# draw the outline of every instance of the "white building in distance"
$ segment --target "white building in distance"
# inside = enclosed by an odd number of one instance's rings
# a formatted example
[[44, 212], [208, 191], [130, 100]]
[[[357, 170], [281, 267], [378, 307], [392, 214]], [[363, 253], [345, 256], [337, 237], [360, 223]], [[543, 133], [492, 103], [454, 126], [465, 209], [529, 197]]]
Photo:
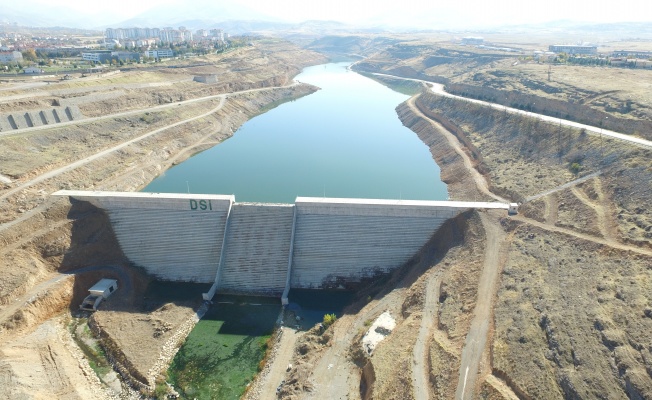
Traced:
[[556, 53], [576, 54], [593, 55], [597, 54], [597, 46], [585, 45], [549, 45], [549, 51]]
[[22, 53], [18, 51], [10, 51], [8, 52], [0, 52], [0, 63], [9, 63], [13, 62], [22, 61], [23, 59]]
[[159, 49], [157, 50], [149, 50], [144, 52], [143, 55], [144, 57], [157, 58], [155, 59], [162, 58], [170, 58], [174, 57], [174, 53], [173, 50], [169, 49]]
[[44, 72], [43, 69], [40, 68], [36, 66], [29, 66], [31, 67], [24, 68], [23, 71], [26, 74], [39, 74]]

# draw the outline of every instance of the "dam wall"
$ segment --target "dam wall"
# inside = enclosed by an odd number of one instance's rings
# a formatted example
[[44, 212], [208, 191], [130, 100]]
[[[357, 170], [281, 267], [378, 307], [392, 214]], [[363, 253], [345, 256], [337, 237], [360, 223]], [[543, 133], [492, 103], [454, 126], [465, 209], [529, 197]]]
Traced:
[[388, 272], [399, 267], [415, 255], [445, 221], [455, 216], [465, 209], [443, 205], [439, 206], [424, 202], [354, 199], [324, 199], [296, 198], [297, 218], [291, 278], [291, 288], [343, 288], [379, 274]]
[[224, 261], [219, 282], [219, 288], [220, 292], [257, 293], [266, 293], [272, 295], [280, 295], [285, 289], [293, 221], [294, 206], [287, 204], [239, 204], [235, 203], [230, 214], [226, 237], [226, 245], [224, 253]]
[[112, 193], [108, 196], [98, 196], [96, 192], [78, 192], [73, 197], [77, 200], [87, 201], [107, 212], [121, 248], [129, 260], [135, 265], [143, 268], [150, 274], [161, 280], [206, 283], [213, 283], [218, 269], [227, 215], [234, 200], [233, 196], [222, 196], [204, 195], [194, 196], [175, 194], [159, 194], [155, 196], [148, 193]]
[[160, 280], [208, 283], [214, 284], [204, 298], [211, 299], [215, 292], [260, 294], [286, 297], [290, 288], [345, 289], [354, 287], [362, 281], [393, 270], [410, 260], [428, 241], [445, 221], [471, 208], [511, 209], [509, 204], [497, 203], [321, 198], [297, 197], [295, 204], [236, 203], [234, 196], [183, 194], [59, 191], [53, 195], [89, 202], [107, 212], [121, 248], [131, 262]]

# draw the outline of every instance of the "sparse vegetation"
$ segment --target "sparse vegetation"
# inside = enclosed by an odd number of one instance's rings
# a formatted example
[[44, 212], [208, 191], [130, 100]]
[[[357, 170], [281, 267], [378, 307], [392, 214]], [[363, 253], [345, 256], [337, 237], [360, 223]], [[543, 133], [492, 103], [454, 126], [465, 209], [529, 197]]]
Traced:
[[325, 314], [323, 318], [323, 323], [324, 327], [328, 328], [331, 325], [337, 320], [337, 316], [333, 313], [331, 314]]
[[110, 372], [112, 368], [108, 361], [104, 350], [93, 336], [87, 324], [87, 318], [72, 318], [68, 327], [72, 337], [76, 343], [83, 352], [89, 364], [93, 370], [101, 380], [104, 380], [106, 374]]

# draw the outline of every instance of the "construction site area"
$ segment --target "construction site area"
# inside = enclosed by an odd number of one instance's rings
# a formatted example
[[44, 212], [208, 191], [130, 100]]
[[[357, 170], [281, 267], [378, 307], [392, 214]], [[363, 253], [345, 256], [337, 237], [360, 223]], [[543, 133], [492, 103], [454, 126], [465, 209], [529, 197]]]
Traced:
[[[623, 132], [640, 143], [605, 135], [598, 123], [586, 129], [506, 107], [449, 96], [435, 90], [433, 83], [472, 84], [473, 74], [457, 74], [477, 67], [486, 80], [504, 79], [515, 87], [527, 80], [524, 94], [545, 97], [531, 75], [499, 72], [516, 68], [507, 55], [428, 53], [442, 43], [424, 43], [424, 38], [387, 37], [382, 52], [370, 37], [356, 37], [355, 52], [369, 57], [350, 66], [390, 87], [409, 87], [415, 94], [396, 108], [397, 118], [427, 146], [448, 188], [449, 205], [299, 197], [294, 205], [239, 204], [230, 196], [179, 194], [154, 196], [170, 218], [143, 202], [139, 207], [125, 206], [125, 191], [133, 203], [147, 195], [136, 193], [169, 168], [230, 138], [246, 121], [281, 104], [315, 93], [320, 88], [292, 80], [304, 67], [327, 63], [325, 55], [279, 39], [261, 39], [221, 54], [178, 61], [174, 68], [143, 68], [102, 76], [7, 82], [0, 87], [0, 398], [127, 398], [364, 399], [461, 399], [652, 398], [652, 210], [652, 151], [648, 133]], [[565, 83], [566, 96], [587, 96], [585, 107], [605, 109], [596, 96], [613, 103], [623, 100], [605, 82], [583, 90]], [[270, 242], [257, 256], [270, 260], [257, 275], [250, 249], [259, 247], [263, 237]], [[619, 121], [638, 118], [647, 123], [647, 111], [642, 105], [635, 116], [618, 114]], [[183, 242], [187, 253], [169, 252], [173, 241]], [[198, 268], [179, 269], [177, 255]], [[217, 76], [217, 81], [201, 82], [195, 76]], [[573, 66], [573, 74], [582, 82], [582, 70]], [[189, 224], [200, 233], [187, 233]]]

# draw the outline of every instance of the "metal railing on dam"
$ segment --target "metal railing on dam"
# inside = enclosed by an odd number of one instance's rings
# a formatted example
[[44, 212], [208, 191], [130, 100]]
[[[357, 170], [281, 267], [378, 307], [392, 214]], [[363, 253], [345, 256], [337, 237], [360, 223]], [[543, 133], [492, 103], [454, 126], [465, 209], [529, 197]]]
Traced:
[[107, 213], [122, 250], [128, 259], [160, 280], [208, 283], [214, 284], [204, 299], [211, 299], [216, 292], [250, 293], [281, 296], [285, 301], [290, 288], [343, 288], [380, 273], [387, 273], [401, 266], [417, 253], [446, 220], [472, 208], [515, 210], [516, 206], [504, 203], [318, 198], [298, 197], [294, 204], [236, 203], [234, 196], [219, 195], [74, 191], [63, 190], [53, 194], [91, 203]]

